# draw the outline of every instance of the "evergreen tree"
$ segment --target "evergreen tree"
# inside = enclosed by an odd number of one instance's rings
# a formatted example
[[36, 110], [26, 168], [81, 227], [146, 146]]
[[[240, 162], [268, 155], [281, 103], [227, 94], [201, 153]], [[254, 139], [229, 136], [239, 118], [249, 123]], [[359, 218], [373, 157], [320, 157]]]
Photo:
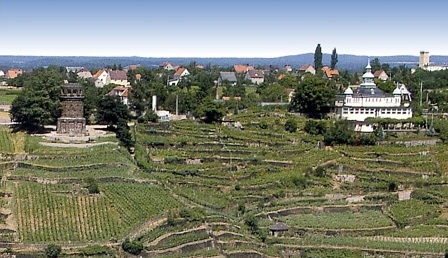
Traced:
[[334, 48], [332, 52], [331, 59], [331, 69], [335, 69], [336, 65], [338, 61], [338, 55], [336, 51], [336, 48]]
[[380, 70], [382, 66], [378, 58], [374, 58], [370, 63], [372, 69], [372, 73], [373, 72]]
[[315, 51], [314, 56], [314, 66], [316, 71], [321, 71], [322, 66], [322, 52], [320, 44], [318, 44]]

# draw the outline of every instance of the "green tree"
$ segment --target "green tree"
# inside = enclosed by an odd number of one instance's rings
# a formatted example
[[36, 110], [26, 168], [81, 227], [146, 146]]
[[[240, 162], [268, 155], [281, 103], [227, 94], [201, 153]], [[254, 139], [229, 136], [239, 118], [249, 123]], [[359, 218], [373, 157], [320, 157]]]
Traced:
[[335, 98], [335, 90], [327, 85], [325, 80], [318, 76], [314, 76], [310, 75], [305, 77], [299, 84], [291, 101], [289, 108], [291, 110], [295, 110], [299, 112], [304, 113], [311, 117], [316, 117], [320, 118], [330, 111], [330, 109], [334, 102]]
[[196, 112], [198, 116], [203, 117], [203, 121], [207, 123], [209, 123], [220, 122], [226, 113], [225, 109], [223, 108], [222, 104], [214, 101], [210, 98], [208, 98], [199, 106]]
[[381, 70], [382, 65], [381, 64], [378, 58], [374, 58], [370, 63], [371, 67], [373, 72], [380, 70]]
[[314, 66], [316, 71], [321, 71], [322, 66], [323, 68], [322, 61], [322, 51], [321, 46], [322, 45], [318, 44], [315, 50], [314, 57]]
[[131, 254], [136, 255], [140, 254], [143, 250], [143, 245], [140, 241], [134, 240], [130, 241], [127, 237], [124, 242], [122, 244], [122, 249], [127, 252]]
[[349, 122], [346, 120], [336, 120], [330, 127], [326, 132], [324, 135], [324, 140], [325, 144], [330, 146], [336, 144], [346, 144], [350, 143], [352, 136], [353, 132], [349, 127]]
[[10, 114], [13, 121], [17, 122], [19, 127], [22, 129], [31, 131], [43, 129], [44, 125], [53, 123], [56, 118], [52, 110], [60, 110], [60, 103], [52, 101], [47, 91], [41, 90], [33, 91], [28, 89], [24, 89], [17, 97], [12, 103]]
[[378, 88], [382, 90], [387, 93], [392, 93], [396, 87], [393, 81], [387, 80], [389, 81], [384, 81], [379, 79], [375, 79], [375, 82]]
[[56, 258], [61, 254], [62, 250], [61, 246], [53, 244], [49, 244], [45, 249], [45, 256], [51, 258]]
[[96, 87], [92, 81], [90, 80], [84, 80], [80, 83], [83, 85], [84, 95], [84, 116], [86, 119], [86, 121], [89, 121], [90, 115], [94, 115], [95, 111], [97, 108], [99, 100], [102, 98], [101, 91], [101, 89]]
[[120, 119], [117, 125], [116, 134], [116, 136], [125, 147], [129, 149], [133, 147], [134, 147], [134, 141], [133, 141], [129, 126], [128, 125], [126, 120], [122, 119]]
[[293, 133], [297, 131], [297, 121], [295, 119], [291, 118], [286, 121], [284, 126], [286, 131], [291, 132], [289, 133]]
[[116, 125], [122, 120], [124, 121], [128, 121], [130, 117], [129, 111], [126, 105], [122, 103], [120, 99], [116, 96], [105, 96], [99, 101], [96, 118], [98, 123], [103, 124], [107, 124], [111, 128]]
[[59, 98], [60, 90], [64, 80], [64, 74], [60, 72], [58, 67], [51, 66], [47, 68], [39, 68], [34, 70], [23, 82], [23, 88], [17, 98], [13, 101], [10, 112], [10, 115], [13, 121], [17, 122], [22, 129], [29, 130], [33, 130], [41, 128], [45, 125], [55, 123], [61, 112], [61, 108]]
[[336, 65], [338, 62], [338, 55], [336, 51], [336, 48], [334, 48], [332, 52], [331, 59], [331, 64], [330, 68], [333, 69], [335, 69]]
[[286, 88], [282, 85], [278, 83], [273, 83], [261, 88], [257, 89], [262, 101], [269, 102], [286, 102], [288, 99], [288, 94]]
[[310, 134], [315, 135], [322, 135], [326, 133], [327, 127], [325, 121], [315, 120], [307, 120], [304, 127], [304, 131]]

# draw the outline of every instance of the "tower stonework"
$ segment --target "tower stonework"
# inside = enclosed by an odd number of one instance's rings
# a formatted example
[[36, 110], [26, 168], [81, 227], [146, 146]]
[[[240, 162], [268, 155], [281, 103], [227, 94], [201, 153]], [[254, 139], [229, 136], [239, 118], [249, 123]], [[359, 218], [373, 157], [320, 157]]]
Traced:
[[74, 83], [70, 83], [62, 86], [61, 91], [60, 97], [62, 108], [62, 114], [60, 118], [58, 118], [57, 125], [57, 133], [62, 134], [68, 134], [71, 136], [82, 136], [86, 134], [86, 120], [84, 117], [84, 106], [83, 101], [84, 97], [82, 84]]
[[419, 62], [419, 67], [422, 68], [423, 68], [429, 65], [429, 52], [427, 51], [420, 51]]

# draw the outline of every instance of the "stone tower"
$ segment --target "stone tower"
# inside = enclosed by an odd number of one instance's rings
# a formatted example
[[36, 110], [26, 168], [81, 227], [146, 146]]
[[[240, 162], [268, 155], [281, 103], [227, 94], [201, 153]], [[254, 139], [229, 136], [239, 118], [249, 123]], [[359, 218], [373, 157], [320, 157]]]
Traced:
[[419, 67], [422, 68], [423, 68], [429, 65], [429, 52], [425, 51], [420, 51], [419, 62]]
[[70, 83], [62, 86], [61, 91], [60, 98], [62, 106], [62, 114], [60, 118], [58, 118], [57, 125], [57, 133], [64, 134], [68, 134], [71, 136], [82, 136], [86, 134], [86, 120], [84, 117], [84, 106], [83, 101], [84, 97], [82, 84], [74, 83]]

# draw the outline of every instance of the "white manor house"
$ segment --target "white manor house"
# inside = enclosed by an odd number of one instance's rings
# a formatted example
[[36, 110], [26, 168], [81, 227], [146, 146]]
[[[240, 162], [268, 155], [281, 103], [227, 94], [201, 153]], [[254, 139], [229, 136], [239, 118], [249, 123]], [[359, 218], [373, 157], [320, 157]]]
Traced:
[[366, 132], [374, 132], [374, 124], [365, 121], [368, 117], [377, 118], [407, 119], [412, 117], [412, 110], [410, 106], [411, 99], [411, 95], [404, 84], [397, 84], [397, 87], [392, 94], [385, 93], [377, 87], [374, 81], [374, 76], [371, 71], [370, 61], [369, 60], [365, 72], [362, 77], [363, 81], [358, 88], [354, 90], [349, 86], [343, 93], [336, 96], [335, 109], [337, 118], [353, 121], [355, 131]]

